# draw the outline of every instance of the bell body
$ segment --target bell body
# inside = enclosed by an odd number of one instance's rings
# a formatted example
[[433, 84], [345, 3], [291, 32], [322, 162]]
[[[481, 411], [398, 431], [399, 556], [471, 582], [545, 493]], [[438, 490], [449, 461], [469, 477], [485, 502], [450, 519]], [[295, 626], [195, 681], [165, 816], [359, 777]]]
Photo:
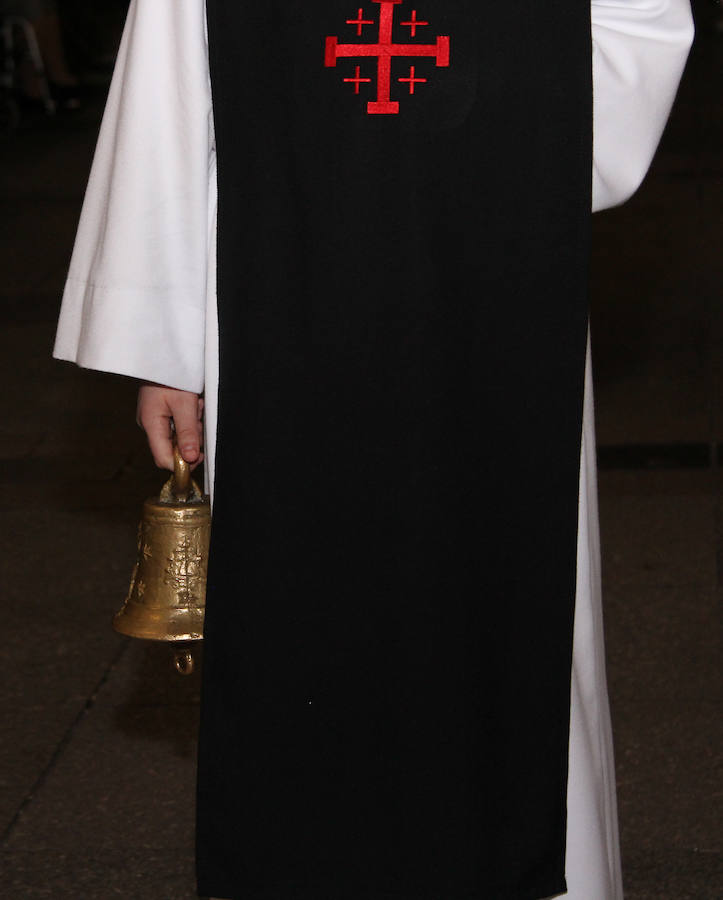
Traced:
[[167, 491], [159, 497], [146, 500], [138, 534], [138, 557], [125, 603], [114, 619], [114, 630], [129, 636], [161, 641], [184, 642], [200, 640], [203, 636], [207, 568], [211, 518], [209, 501], [196, 490], [193, 499], [181, 502]]

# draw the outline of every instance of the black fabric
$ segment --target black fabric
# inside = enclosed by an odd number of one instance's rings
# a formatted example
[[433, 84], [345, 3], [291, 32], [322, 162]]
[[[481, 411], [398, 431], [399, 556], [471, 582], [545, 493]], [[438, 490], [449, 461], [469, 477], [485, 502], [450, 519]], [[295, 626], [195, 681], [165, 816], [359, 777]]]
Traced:
[[450, 36], [449, 66], [425, 56], [392, 60], [391, 96], [399, 113], [369, 114], [367, 103], [376, 99], [376, 59], [365, 57], [325, 65], [325, 40], [373, 43], [379, 32], [380, 2], [363, 2], [364, 25], [352, 24], [361, 0], [303, 2], [207, 0], [218, 161], [218, 279], [220, 378], [216, 491], [207, 605], [198, 788], [198, 872], [200, 893], [243, 900], [530, 900], [564, 892], [565, 812], [580, 440], [587, 313], [586, 293], [591, 159], [590, 20], [586, 0], [498, 3], [475, 0], [419, 0], [393, 4], [395, 43], [427, 43]]

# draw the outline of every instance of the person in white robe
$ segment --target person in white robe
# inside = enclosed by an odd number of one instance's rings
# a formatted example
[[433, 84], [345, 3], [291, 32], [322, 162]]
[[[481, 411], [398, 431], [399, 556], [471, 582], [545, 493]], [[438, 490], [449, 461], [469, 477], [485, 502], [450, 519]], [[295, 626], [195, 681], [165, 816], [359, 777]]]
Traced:
[[[169, 418], [173, 416], [185, 458], [200, 462], [200, 394], [204, 395], [204, 459], [208, 491], [213, 496], [218, 374], [218, 343], [215, 288], [216, 186], [214, 135], [204, 0], [132, 0], [104, 115], [62, 304], [53, 356], [85, 367], [131, 376], [145, 383], [140, 392], [139, 413], [158, 465], [171, 466]], [[569, 900], [622, 900], [613, 749], [604, 660], [592, 380], [588, 346], [581, 455], [576, 598], [572, 678], [566, 874]], [[651, 162], [671, 107], [694, 34], [689, 0], [592, 0], [594, 115], [593, 212], [623, 203], [638, 188]]]

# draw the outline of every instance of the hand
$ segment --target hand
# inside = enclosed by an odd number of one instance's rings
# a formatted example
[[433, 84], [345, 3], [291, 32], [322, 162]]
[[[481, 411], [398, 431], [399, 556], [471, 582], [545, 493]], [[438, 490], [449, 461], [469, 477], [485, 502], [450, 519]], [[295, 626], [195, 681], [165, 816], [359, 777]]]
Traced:
[[146, 433], [151, 453], [158, 468], [174, 469], [172, 439], [171, 418], [175, 427], [178, 445], [184, 460], [190, 464], [192, 471], [204, 459], [201, 451], [203, 429], [202, 425], [203, 401], [198, 394], [150, 383], [145, 383], [139, 388], [136, 420]]

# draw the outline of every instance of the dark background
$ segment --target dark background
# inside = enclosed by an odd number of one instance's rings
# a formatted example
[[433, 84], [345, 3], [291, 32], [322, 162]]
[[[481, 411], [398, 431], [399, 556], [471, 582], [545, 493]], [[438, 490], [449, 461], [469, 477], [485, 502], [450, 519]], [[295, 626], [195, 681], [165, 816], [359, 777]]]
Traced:
[[[21, 110], [17, 129], [0, 133], [0, 184], [3, 238], [0, 262], [0, 370], [4, 389], [0, 420], [0, 515], [4, 549], [0, 561], [3, 740], [0, 744], [0, 894], [9, 898], [193, 898], [194, 751], [198, 679], [174, 675], [166, 648], [121, 639], [110, 628], [111, 615], [122, 603], [134, 557], [135, 529], [142, 500], [162, 483], [134, 423], [135, 386], [129, 379], [82, 370], [50, 359], [57, 313], [125, 3], [60, 0], [68, 57], [83, 83], [82, 110], [50, 119], [37, 109]], [[696, 2], [697, 37], [670, 123], [646, 183], [627, 205], [595, 216], [592, 279], [592, 324], [599, 449], [604, 596], [626, 893], [628, 900], [713, 900], [722, 897], [721, 826], [720, 606], [723, 554], [721, 447], [723, 442], [721, 263], [723, 32], [715, 27], [722, 13], [713, 3]]]

